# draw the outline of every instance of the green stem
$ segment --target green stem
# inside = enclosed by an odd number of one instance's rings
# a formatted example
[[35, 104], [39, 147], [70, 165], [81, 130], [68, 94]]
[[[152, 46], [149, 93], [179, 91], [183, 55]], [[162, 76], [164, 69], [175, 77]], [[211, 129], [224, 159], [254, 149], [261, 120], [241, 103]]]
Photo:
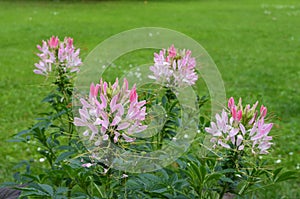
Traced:
[[74, 127], [73, 120], [73, 115], [71, 111], [69, 109], [68, 112], [68, 130], [69, 136], [69, 140], [68, 142], [70, 146], [71, 143], [70, 142], [72, 138], [73, 134]]
[[199, 188], [198, 194], [200, 199], [202, 199], [203, 186], [201, 181], [201, 184]]
[[220, 192], [219, 199], [222, 199], [224, 195], [225, 194], [228, 187], [228, 183], [226, 183], [225, 186], [224, 185], [221, 193]]

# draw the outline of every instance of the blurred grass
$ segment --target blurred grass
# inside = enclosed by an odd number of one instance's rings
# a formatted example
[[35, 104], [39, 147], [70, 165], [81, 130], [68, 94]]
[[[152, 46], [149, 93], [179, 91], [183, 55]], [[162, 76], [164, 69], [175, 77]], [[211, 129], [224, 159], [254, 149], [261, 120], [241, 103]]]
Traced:
[[[13, 167], [20, 159], [26, 159], [31, 150], [17, 144], [5, 142], [11, 135], [24, 129], [31, 125], [39, 112], [43, 111], [45, 107], [40, 102], [48, 91], [44, 83], [44, 78], [33, 74], [34, 63], [38, 60], [35, 54], [37, 52], [36, 45], [53, 35], [74, 37], [75, 45], [80, 48], [83, 58], [99, 43], [110, 36], [129, 29], [148, 26], [164, 27], [179, 31], [195, 39], [207, 50], [219, 68], [226, 86], [227, 96], [242, 97], [245, 103], [254, 103], [256, 99], [267, 106], [274, 117], [275, 127], [272, 132], [275, 142], [272, 153], [274, 162], [280, 158], [282, 167], [293, 169], [300, 166], [300, 147], [299, 143], [300, 115], [300, 57], [300, 2], [296, 0], [292, 1], [275, 1], [271, 0], [263, 1], [204, 1], [152, 1], [92, 2], [26, 1], [0, 1], [0, 103], [0, 155], [0, 182], [12, 180]], [[276, 195], [273, 190], [266, 191], [268, 198], [299, 198], [299, 181], [285, 183], [276, 187]], [[125, 65], [136, 64], [135, 60], [128, 60]]]

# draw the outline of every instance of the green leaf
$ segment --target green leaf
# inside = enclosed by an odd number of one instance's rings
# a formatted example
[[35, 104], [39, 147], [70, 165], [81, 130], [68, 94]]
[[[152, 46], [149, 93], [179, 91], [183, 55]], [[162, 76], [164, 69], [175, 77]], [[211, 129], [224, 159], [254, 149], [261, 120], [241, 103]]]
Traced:
[[201, 165], [200, 167], [201, 177], [202, 175], [202, 180], [204, 180], [207, 173], [206, 168], [205, 166]]
[[31, 129], [26, 129], [28, 130], [24, 130], [16, 134], [18, 136], [22, 136], [27, 134], [31, 132]]
[[[23, 191], [20, 197], [21, 198], [27, 198], [27, 196], [50, 196], [46, 193], [42, 192], [38, 190], [34, 191], [24, 192]], [[44, 198], [46, 197], [41, 197]]]
[[167, 98], [168, 97], [164, 96], [162, 98], [162, 103], [163, 107], [165, 107], [167, 103]]
[[67, 187], [58, 187], [56, 190], [56, 194], [59, 194], [57, 195], [64, 193], [65, 193], [69, 190], [68, 189]]
[[27, 139], [25, 138], [20, 137], [16, 138], [7, 140], [7, 142], [21, 142], [26, 143], [27, 141]]
[[298, 172], [294, 171], [288, 171], [283, 173], [276, 179], [275, 183], [276, 182], [280, 182], [292, 179], [296, 179], [297, 177], [294, 175]]
[[151, 190], [151, 192], [158, 193], [163, 193], [167, 191], [167, 188], [160, 188], [162, 189]]
[[237, 170], [233, 169], [225, 169], [218, 172], [225, 174], [223, 173], [233, 173]]
[[27, 177], [35, 181], [36, 182], [40, 182], [40, 180], [39, 176], [32, 175], [28, 174], [23, 174], [23, 176]]
[[56, 163], [60, 162], [61, 161], [66, 159], [75, 153], [74, 151], [70, 151], [62, 153], [57, 157], [57, 158], [55, 162]]
[[51, 196], [53, 196], [53, 189], [50, 185], [44, 184], [38, 184], [38, 185], [40, 188]]
[[273, 171], [273, 181], [276, 181], [277, 180], [277, 176], [283, 168], [284, 167], [279, 167], [281, 168], [277, 168], [277, 169]]
[[205, 180], [207, 182], [213, 180], [219, 180], [222, 175], [221, 173], [215, 173], [208, 175]]
[[23, 191], [24, 192], [34, 191], [32, 192], [36, 191], [40, 191], [38, 189], [31, 187], [14, 187], [14, 189]]
[[232, 181], [232, 179], [225, 177], [221, 177], [221, 180], [225, 182], [232, 183], [234, 183], [234, 181]]

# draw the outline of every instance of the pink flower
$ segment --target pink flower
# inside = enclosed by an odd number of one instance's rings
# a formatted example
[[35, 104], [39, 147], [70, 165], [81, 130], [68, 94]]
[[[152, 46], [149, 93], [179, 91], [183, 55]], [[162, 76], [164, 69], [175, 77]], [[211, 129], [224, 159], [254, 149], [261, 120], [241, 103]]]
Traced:
[[132, 89], [130, 93], [130, 102], [134, 102], [137, 101], [137, 96], [138, 98], [135, 87], [133, 88]]
[[232, 97], [231, 97], [228, 102], [229, 111], [223, 110], [221, 115], [216, 114], [216, 122], [211, 122], [211, 126], [204, 129], [214, 137], [210, 140], [213, 143], [215, 148], [218, 145], [228, 149], [245, 150], [246, 147], [251, 148], [252, 153], [257, 153], [264, 154], [268, 153], [268, 149], [271, 147], [272, 143], [271, 144], [272, 137], [268, 135], [273, 126], [273, 123], [265, 123], [265, 118], [267, 111], [266, 107], [262, 106], [260, 110], [260, 117], [257, 116], [256, 108], [258, 103], [255, 103], [251, 109], [249, 104], [243, 110], [241, 99], [238, 105], [236, 106]]
[[228, 101], [228, 108], [231, 110], [235, 105], [234, 99], [232, 96]]
[[261, 117], [264, 118], [266, 116], [267, 112], [267, 108], [262, 105], [260, 109]]
[[169, 53], [168, 60], [169, 60], [175, 57], [176, 57], [177, 52], [176, 54], [176, 47], [175, 49], [174, 45], [170, 45], [172, 46], [168, 49], [168, 55]]
[[73, 38], [65, 38], [64, 41], [59, 41], [58, 37], [53, 36], [47, 41], [49, 42], [43, 41], [42, 46], [38, 45], [37, 48], [42, 53], [37, 54], [41, 61], [35, 64], [36, 68], [33, 73], [47, 76], [50, 72], [54, 71], [58, 71], [66, 73], [70, 73], [79, 72], [79, 67], [82, 63], [79, 57], [80, 50], [75, 48], [73, 45]]
[[56, 37], [52, 36], [48, 42], [49, 47], [52, 48], [57, 48], [59, 43], [59, 41], [58, 37]]
[[198, 76], [195, 71], [196, 62], [195, 58], [191, 57], [191, 50], [177, 50], [173, 45], [169, 49], [166, 56], [166, 50], [164, 49], [159, 52], [159, 54], [155, 53], [154, 56], [154, 65], [149, 68], [153, 73], [153, 75], [150, 75], [149, 78], [154, 79], [158, 82], [164, 84], [168, 87], [182, 87], [192, 85], [198, 80]]
[[146, 112], [146, 107], [144, 107], [147, 101], [138, 101], [138, 96], [135, 85], [131, 90], [128, 90], [128, 83], [125, 78], [121, 89], [117, 78], [115, 82], [111, 87], [108, 83], [102, 81], [101, 79], [99, 84], [91, 84], [90, 89], [89, 97], [87, 100], [83, 98], [80, 99], [82, 107], [79, 111], [80, 117], [74, 117], [74, 124], [77, 126], [81, 126], [86, 127], [86, 131], [82, 134], [89, 137], [89, 141], [92, 142], [95, 146], [99, 146], [103, 141], [110, 140], [115, 143], [123, 140], [126, 142], [131, 142], [135, 141], [134, 134], [145, 130], [148, 127], [141, 122], [145, 120]]

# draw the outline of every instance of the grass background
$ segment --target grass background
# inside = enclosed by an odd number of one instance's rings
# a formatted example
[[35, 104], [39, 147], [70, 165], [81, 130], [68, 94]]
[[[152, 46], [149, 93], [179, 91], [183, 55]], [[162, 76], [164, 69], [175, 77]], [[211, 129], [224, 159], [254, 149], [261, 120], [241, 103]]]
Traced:
[[[36, 45], [53, 35], [74, 37], [75, 45], [81, 49], [82, 59], [98, 44], [105, 39], [122, 31], [134, 28], [150, 26], [169, 28], [184, 33], [199, 42], [213, 58], [221, 73], [226, 86], [227, 96], [242, 97], [245, 103], [253, 103], [258, 100], [267, 106], [276, 124], [271, 133], [274, 137], [274, 143], [272, 153], [273, 161], [289, 169], [300, 169], [300, 145], [299, 141], [300, 131], [300, 65], [300, 2], [296, 0], [282, 1], [271, 0], [261, 1], [257, 0], [245, 1], [210, 1], [203, 0], [199, 1], [113, 1], [109, 2], [105, 1], [92, 2], [84, 1], [0, 1], [0, 133], [0, 182], [12, 180], [13, 166], [22, 159], [26, 159], [32, 150], [15, 143], [10, 143], [6, 141], [12, 135], [30, 126], [39, 112], [46, 108], [40, 102], [48, 91], [44, 85], [44, 78], [33, 74], [34, 64], [38, 59], [36, 55]], [[294, 180], [280, 185], [265, 192], [268, 198], [299, 198], [299, 180]], [[127, 60], [126, 64], [135, 64], [135, 60]]]

